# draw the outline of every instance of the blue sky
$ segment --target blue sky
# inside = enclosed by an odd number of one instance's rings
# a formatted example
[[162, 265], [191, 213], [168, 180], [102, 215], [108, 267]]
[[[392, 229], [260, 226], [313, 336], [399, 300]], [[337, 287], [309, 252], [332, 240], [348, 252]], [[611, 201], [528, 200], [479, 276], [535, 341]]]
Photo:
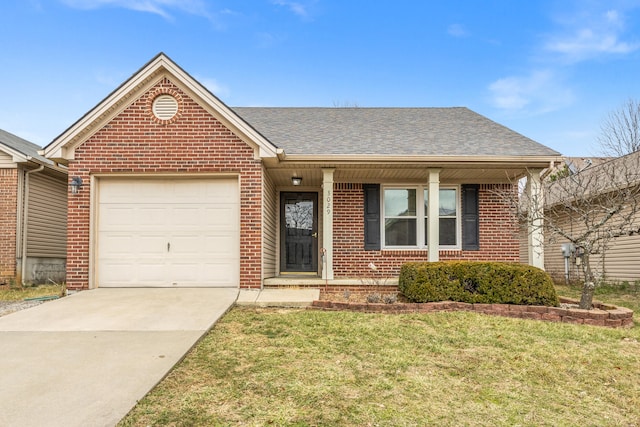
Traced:
[[0, 3], [0, 75], [4, 90], [0, 107], [0, 128], [44, 146], [50, 142], [158, 53], [164, 52], [229, 106], [252, 106], [467, 107], [564, 154], [575, 156], [596, 155], [601, 120], [629, 98], [640, 99], [640, 0], [535, 0], [438, 1], [434, 0], [241, 0], [8, 0]]

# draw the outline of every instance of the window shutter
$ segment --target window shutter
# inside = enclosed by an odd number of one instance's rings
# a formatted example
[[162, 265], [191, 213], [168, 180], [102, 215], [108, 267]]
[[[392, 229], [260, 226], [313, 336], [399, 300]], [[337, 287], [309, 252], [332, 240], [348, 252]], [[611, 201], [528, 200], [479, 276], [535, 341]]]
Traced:
[[380, 186], [376, 184], [363, 184], [364, 196], [364, 250], [380, 250], [381, 245], [380, 238]]
[[469, 184], [465, 185], [462, 185], [462, 250], [480, 250], [479, 233], [479, 185], [475, 184]]

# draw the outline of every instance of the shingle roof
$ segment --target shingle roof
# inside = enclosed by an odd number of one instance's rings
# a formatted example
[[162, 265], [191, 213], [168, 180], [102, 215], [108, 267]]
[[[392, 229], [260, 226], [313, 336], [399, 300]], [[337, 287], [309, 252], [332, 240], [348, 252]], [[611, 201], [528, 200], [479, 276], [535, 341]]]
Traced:
[[41, 163], [51, 164], [53, 162], [38, 154], [38, 151], [41, 150], [41, 147], [15, 135], [0, 129], [0, 146], [3, 145], [27, 157], [32, 157]]
[[233, 110], [271, 142], [288, 154], [309, 155], [355, 155], [486, 156], [557, 156], [559, 153], [464, 107], [446, 108], [288, 108], [234, 107]]

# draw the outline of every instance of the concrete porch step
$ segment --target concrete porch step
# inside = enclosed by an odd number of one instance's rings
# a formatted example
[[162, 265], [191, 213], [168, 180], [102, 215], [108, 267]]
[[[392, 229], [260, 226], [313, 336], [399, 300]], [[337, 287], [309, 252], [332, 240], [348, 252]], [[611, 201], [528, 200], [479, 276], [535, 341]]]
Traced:
[[236, 302], [237, 305], [244, 306], [275, 307], [306, 307], [311, 306], [312, 302], [319, 299], [320, 294], [320, 290], [308, 288], [302, 289], [288, 289], [279, 288], [275, 289], [263, 289], [259, 290], [247, 289], [241, 289]]

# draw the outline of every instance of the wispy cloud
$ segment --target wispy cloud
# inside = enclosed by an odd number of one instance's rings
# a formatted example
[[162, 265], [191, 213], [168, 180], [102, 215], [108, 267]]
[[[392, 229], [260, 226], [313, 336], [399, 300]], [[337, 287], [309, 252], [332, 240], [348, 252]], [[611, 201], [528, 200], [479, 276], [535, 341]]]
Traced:
[[577, 62], [600, 57], [605, 55], [626, 54], [640, 49], [640, 44], [637, 38], [632, 38], [626, 34], [626, 24], [623, 10], [611, 9], [594, 13], [585, 9], [578, 14], [578, 18], [569, 20], [563, 20], [563, 25], [557, 34], [549, 35], [543, 49], [549, 52], [559, 54], [568, 62]]
[[509, 75], [496, 79], [488, 85], [489, 98], [491, 105], [507, 113], [532, 115], [548, 113], [571, 106], [577, 98], [569, 82], [565, 77], [587, 60], [602, 60], [615, 55], [620, 56], [634, 52], [640, 48], [640, 44], [633, 36], [629, 35], [625, 16], [637, 1], [631, 3], [627, 2], [610, 1], [606, 9], [601, 2], [580, 1], [573, 3], [573, 9], [563, 11], [563, 15], [557, 15], [552, 29], [540, 37], [541, 42], [536, 46], [532, 46], [527, 62], [520, 68], [533, 70]]
[[284, 7], [288, 9], [293, 13], [298, 16], [305, 19], [310, 19], [311, 17], [310, 7], [315, 2], [304, 2], [288, 0], [272, 0], [272, 4]]
[[208, 77], [196, 76], [196, 80], [206, 87], [209, 91], [215, 95], [220, 98], [227, 98], [230, 96], [231, 92], [226, 86], [222, 85], [216, 80]]
[[62, 3], [73, 8], [88, 10], [106, 7], [117, 7], [135, 11], [155, 14], [169, 20], [173, 19], [173, 12], [178, 11], [211, 19], [212, 15], [208, 10], [205, 0], [61, 0]]
[[463, 25], [455, 23], [448, 26], [447, 31], [448, 34], [454, 37], [463, 38], [461, 37], [466, 37], [470, 34], [469, 33], [465, 27]]
[[516, 113], [525, 111], [529, 114], [542, 114], [557, 110], [571, 104], [575, 98], [572, 91], [564, 86], [562, 80], [550, 69], [534, 71], [527, 75], [503, 77], [491, 83], [489, 87], [492, 105], [497, 108], [512, 113]]

